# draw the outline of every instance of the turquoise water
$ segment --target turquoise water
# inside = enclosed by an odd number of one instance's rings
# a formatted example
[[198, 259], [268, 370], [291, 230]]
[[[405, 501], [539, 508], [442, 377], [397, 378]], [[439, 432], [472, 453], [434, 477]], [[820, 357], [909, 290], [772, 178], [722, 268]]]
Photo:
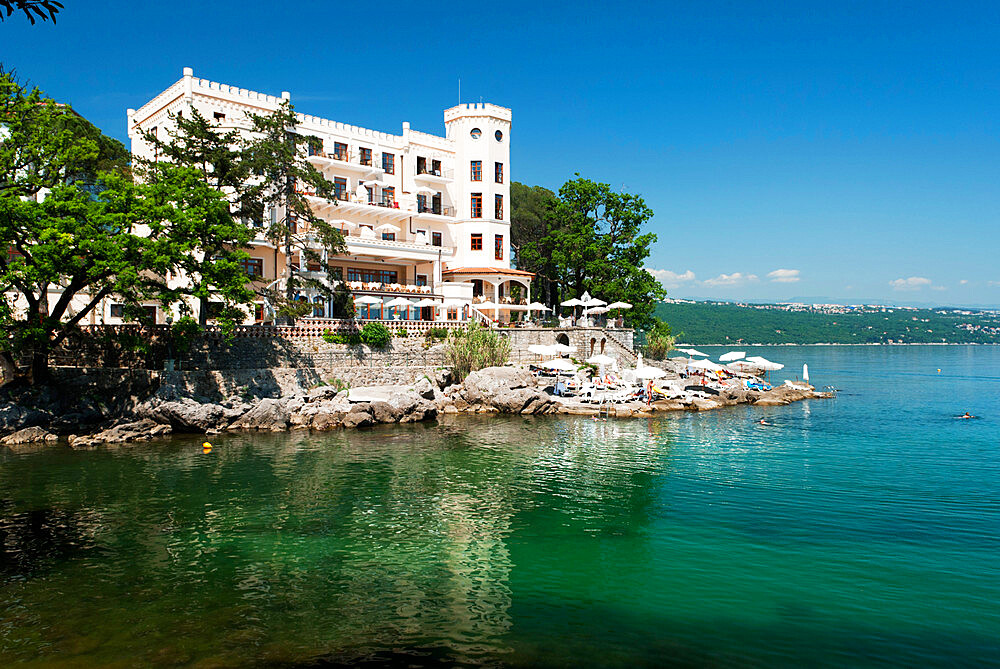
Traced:
[[[505, 665], [510, 666], [984, 666], [1000, 656], [1000, 347], [841, 348], [801, 347], [753, 350], [798, 372], [807, 361], [815, 384], [842, 388], [840, 397], [773, 408], [738, 407], [717, 412], [604, 422], [573, 418], [458, 418], [447, 422], [320, 434], [220, 435], [211, 454], [201, 454], [201, 437], [183, 436], [145, 445], [76, 452], [62, 448], [0, 456], [0, 665], [85, 666]], [[983, 418], [969, 421], [952, 418], [967, 410]]]

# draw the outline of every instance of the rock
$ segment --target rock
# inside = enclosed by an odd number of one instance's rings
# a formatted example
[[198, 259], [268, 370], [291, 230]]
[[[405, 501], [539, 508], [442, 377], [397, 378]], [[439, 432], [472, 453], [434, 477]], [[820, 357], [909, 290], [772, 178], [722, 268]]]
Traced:
[[12, 446], [32, 443], [57, 441], [58, 437], [50, 432], [40, 427], [35, 426], [22, 429], [0, 440], [0, 444], [7, 446]]
[[313, 388], [309, 391], [308, 396], [310, 402], [314, 401], [331, 400], [335, 398], [342, 391], [339, 391], [333, 386], [326, 385]]
[[423, 377], [418, 380], [414, 386], [414, 391], [419, 395], [425, 399], [431, 400], [435, 400], [435, 392], [440, 390], [434, 385], [431, 382], [427, 377]]
[[375, 401], [370, 404], [371, 409], [374, 420], [378, 423], [390, 423], [397, 422], [403, 413], [387, 402]]
[[554, 399], [536, 388], [534, 376], [527, 369], [512, 367], [493, 367], [470, 373], [461, 387], [451, 392], [456, 408], [460, 411], [474, 410], [478, 412], [494, 410], [505, 413], [521, 413], [525, 414], [546, 413], [554, 410]]
[[49, 412], [36, 409], [23, 407], [13, 402], [6, 402], [0, 406], [0, 434], [10, 434], [27, 427], [37, 426], [50, 423], [52, 416]]
[[343, 417], [343, 426], [347, 428], [367, 427], [376, 423], [372, 414], [370, 405], [366, 403], [354, 404], [350, 411]]
[[193, 432], [203, 432], [211, 428], [224, 427], [243, 414], [243, 408], [229, 408], [220, 404], [199, 402], [191, 398], [186, 398], [170, 401], [164, 401], [154, 397], [138, 406], [135, 411], [135, 415], [161, 423], [165, 423], [180, 431]]
[[149, 419], [141, 419], [143, 420], [120, 423], [96, 434], [88, 436], [71, 436], [69, 441], [72, 448], [83, 448], [90, 447], [103, 443], [119, 443], [145, 441], [153, 437], [170, 433], [172, 429], [170, 425], [157, 423]]
[[280, 431], [288, 428], [292, 414], [300, 410], [304, 404], [304, 400], [299, 397], [274, 399], [270, 398], [261, 399], [256, 406], [230, 425], [230, 429], [250, 429]]

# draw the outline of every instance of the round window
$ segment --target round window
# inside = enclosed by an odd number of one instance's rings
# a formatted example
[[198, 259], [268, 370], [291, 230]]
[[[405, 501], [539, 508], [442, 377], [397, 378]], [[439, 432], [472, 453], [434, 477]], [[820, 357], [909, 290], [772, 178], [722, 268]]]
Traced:
[[495, 137], [498, 142], [502, 141], [503, 137], [503, 135], [502, 131], [498, 130], [495, 133]]
[[471, 137], [474, 139], [478, 139], [481, 137], [482, 133], [481, 129], [477, 128], [473, 128], [470, 133]]

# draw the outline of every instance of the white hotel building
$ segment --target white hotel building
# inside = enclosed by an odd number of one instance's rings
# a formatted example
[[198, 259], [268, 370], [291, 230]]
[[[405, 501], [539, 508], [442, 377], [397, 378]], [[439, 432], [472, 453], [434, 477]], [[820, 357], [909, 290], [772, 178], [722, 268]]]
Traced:
[[[322, 139], [322, 149], [307, 158], [336, 186], [333, 200], [309, 196], [315, 213], [345, 231], [347, 253], [329, 260], [331, 279], [343, 279], [356, 296], [366, 295], [386, 302], [402, 296], [412, 302], [432, 300], [442, 306], [391, 310], [374, 305], [359, 309], [359, 317], [462, 320], [476, 314], [471, 308], [475, 301], [509, 302], [512, 285], [521, 285], [521, 302], [529, 302], [532, 274], [510, 268], [510, 109], [484, 103], [458, 105], [444, 111], [444, 137], [413, 130], [403, 121], [400, 135], [390, 134], [299, 113], [299, 132]], [[151, 158], [151, 146], [142, 138], [142, 131], [153, 131], [166, 140], [172, 115], [189, 114], [195, 109], [224, 129], [249, 130], [246, 112], [260, 114], [274, 111], [289, 94], [276, 97], [195, 77], [191, 68], [184, 68], [182, 78], [137, 110], [127, 110], [132, 153]], [[283, 252], [264, 237], [263, 230], [251, 247], [247, 270], [264, 285], [281, 279], [287, 263]], [[301, 295], [315, 303], [314, 315], [321, 318], [330, 312], [319, 296]], [[262, 299], [253, 316], [256, 322], [270, 320], [270, 311]], [[318, 265], [299, 269], [324, 275], [325, 270]], [[105, 313], [105, 322], [116, 322], [110, 306]], [[506, 309], [489, 313], [490, 318], [510, 311]], [[163, 322], [165, 314], [157, 313], [157, 322]]]

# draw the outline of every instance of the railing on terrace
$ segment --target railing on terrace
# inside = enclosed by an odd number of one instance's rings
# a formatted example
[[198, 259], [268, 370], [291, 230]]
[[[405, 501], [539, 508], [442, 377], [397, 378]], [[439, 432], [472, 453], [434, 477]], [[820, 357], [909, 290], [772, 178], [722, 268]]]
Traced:
[[454, 217], [454, 207], [447, 205], [422, 204], [418, 201], [416, 209], [417, 209], [417, 213], [426, 213]]
[[441, 169], [435, 170], [429, 167], [418, 167], [416, 173], [416, 177], [437, 177], [450, 180], [453, 179], [453, 170], [449, 169]]

